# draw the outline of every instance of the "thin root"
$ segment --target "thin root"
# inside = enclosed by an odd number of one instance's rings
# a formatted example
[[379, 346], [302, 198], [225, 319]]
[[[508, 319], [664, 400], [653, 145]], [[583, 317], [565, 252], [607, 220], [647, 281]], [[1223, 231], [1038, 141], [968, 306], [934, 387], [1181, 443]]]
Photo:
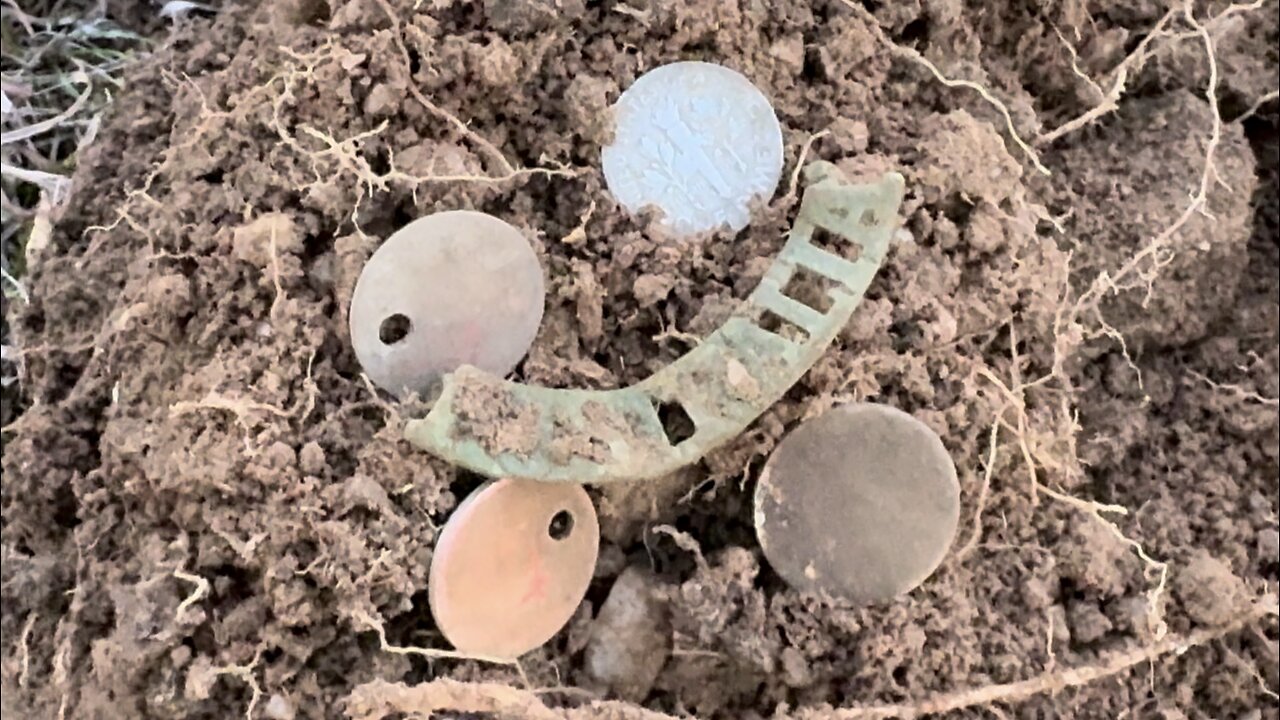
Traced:
[[973, 81], [952, 79], [945, 76], [935, 65], [916, 50], [896, 44], [884, 33], [879, 24], [868, 10], [850, 0], [839, 1], [860, 17], [866, 24], [868, 28], [893, 55], [920, 65], [929, 71], [937, 81], [949, 88], [964, 88], [976, 92], [1003, 117], [1008, 132], [1011, 138], [1039, 173], [1047, 176], [1052, 173], [1041, 162], [1037, 153], [1019, 134], [1007, 105], [994, 96], [987, 88]]
[[989, 493], [997, 453], [1000, 424], [995, 421], [991, 427], [990, 433], [989, 448], [985, 464], [982, 482], [979, 488], [973, 515], [973, 527], [969, 538], [964, 545], [955, 554], [952, 563], [957, 564], [970, 554], [979, 543], [982, 533], [982, 518]]
[[1250, 402], [1259, 404], [1269, 407], [1280, 407], [1280, 398], [1275, 398], [1264, 396], [1255, 391], [1246, 389], [1239, 384], [1219, 383], [1194, 370], [1187, 370], [1189, 375], [1215, 390], [1229, 395], [1234, 399], [1241, 402]]
[[[1045, 378], [1028, 383], [1021, 381], [1020, 360], [1017, 349], [1017, 336], [1011, 326], [1010, 337], [1010, 350], [1013, 363], [1012, 379], [1014, 387], [1010, 387], [986, 367], [977, 368], [977, 373], [995, 386], [1006, 397], [1006, 403], [996, 414], [995, 425], [1004, 427], [1014, 434], [1029, 475], [1031, 493], [1033, 500], [1042, 492], [1050, 498], [1068, 505], [1092, 517], [1123, 543], [1131, 547], [1148, 568], [1158, 574], [1158, 579], [1148, 591], [1148, 624], [1156, 639], [1163, 638], [1167, 631], [1161, 610], [1161, 600], [1166, 587], [1169, 567], [1167, 563], [1152, 558], [1138, 541], [1128, 537], [1115, 523], [1106, 518], [1103, 514], [1129, 515], [1128, 509], [1122, 506], [1080, 499], [1054, 489], [1040, 482], [1037, 465], [1054, 468], [1061, 472], [1066, 470], [1060, 463], [1049, 461], [1043, 454], [1034, 452], [1027, 438], [1029, 426], [1027, 417], [1025, 393], [1027, 389], [1043, 382]], [[1005, 413], [1011, 408], [1016, 412], [1016, 425], [1011, 425], [1004, 420]], [[989, 465], [994, 462], [994, 452], [989, 458]]]
[[1223, 641], [1219, 639], [1219, 645], [1222, 652], [1227, 657], [1243, 671], [1256, 681], [1260, 693], [1275, 700], [1280, 700], [1280, 695], [1269, 687], [1266, 680], [1255, 666], [1230, 647]]
[[174, 578], [196, 585], [189, 596], [184, 599], [176, 609], [175, 616], [180, 618], [187, 609], [207, 596], [211, 586], [208, 580], [200, 576], [178, 569], [173, 571]]
[[692, 554], [699, 568], [705, 570], [709, 567], [699, 544], [692, 536], [669, 525], [658, 525], [651, 528], [652, 533], [667, 535], [683, 550]]
[[[1120, 99], [1124, 92], [1129, 78], [1143, 67], [1154, 51], [1152, 45], [1155, 39], [1165, 35], [1165, 29], [1178, 11], [1174, 8], [1169, 10], [1152, 28], [1134, 50], [1121, 61], [1109, 74], [1113, 79], [1109, 90], [1104, 93], [1101, 102], [1078, 116], [1042, 134], [1035, 139], [1035, 145], [1046, 146], [1066, 135], [1086, 126], [1118, 108]], [[1093, 88], [1098, 89], [1098, 85], [1090, 79], [1089, 83]], [[1074, 66], [1075, 53], [1071, 48]]]
[[26, 688], [30, 669], [30, 652], [29, 641], [33, 628], [39, 617], [38, 613], [32, 612], [24, 625], [19, 638], [19, 645], [21, 649], [21, 662], [18, 680], [19, 687]]
[[936, 696], [916, 703], [868, 706], [830, 710], [806, 709], [796, 715], [797, 720], [870, 720], [882, 718], [910, 718], [990, 705], [994, 703], [1013, 704], [1041, 694], [1058, 692], [1068, 688], [1079, 687], [1123, 673], [1135, 667], [1169, 654], [1180, 655], [1191, 649], [1236, 632], [1258, 619], [1277, 615], [1274, 597], [1260, 599], [1251, 609], [1229, 624], [1221, 627], [1201, 630], [1182, 636], [1171, 636], [1150, 645], [1114, 654], [1092, 665], [1046, 672], [1023, 681], [985, 686]]
[[409, 685], [376, 680], [356, 687], [347, 699], [347, 711], [353, 720], [379, 720], [393, 714], [406, 714], [416, 717], [436, 717], [440, 711], [482, 714], [487, 716], [521, 718], [528, 720], [585, 720], [606, 717], [616, 720], [675, 720], [673, 716], [617, 701], [598, 701], [576, 708], [556, 709], [548, 707], [536, 692], [498, 683], [463, 682], [443, 678], [416, 685]]
[[[1166, 638], [1153, 644], [1114, 654], [1095, 664], [1045, 672], [1022, 681], [985, 686], [935, 696], [918, 702], [843, 708], [805, 708], [792, 715], [797, 720], [871, 720], [885, 718], [910, 718], [1002, 703], [1013, 704], [1043, 694], [1086, 685], [1118, 675], [1169, 654], [1176, 655], [1234, 633], [1261, 618], [1277, 615], [1272, 596], [1261, 599], [1229, 625]], [[606, 716], [623, 720], [674, 720], [673, 716], [624, 703], [597, 701], [576, 708], [549, 708], [535, 692], [497, 683], [470, 683], [444, 678], [413, 686], [376, 680], [356, 687], [346, 701], [352, 720], [379, 720], [395, 713], [432, 716], [440, 712], [478, 713], [542, 720], [582, 720]]]
[[415, 655], [431, 659], [443, 659], [470, 660], [518, 667], [518, 662], [512, 659], [500, 658], [484, 655], [471, 654], [441, 649], [410, 646], [403, 647], [391, 645], [387, 640], [383, 623], [370, 616], [362, 610], [357, 610], [354, 616], [355, 619], [377, 634], [381, 649], [388, 653], [411, 656]]
[[1197, 189], [1181, 213], [1172, 223], [1134, 254], [1113, 273], [1102, 272], [1075, 303], [1071, 315], [1072, 322], [1086, 311], [1097, 311], [1100, 301], [1109, 294], [1115, 294], [1135, 286], [1130, 284], [1130, 278], [1135, 275], [1140, 284], [1145, 284], [1149, 299], [1158, 272], [1172, 261], [1173, 254], [1169, 247], [1175, 235], [1197, 214], [1204, 214], [1209, 190], [1217, 176], [1214, 157], [1222, 136], [1223, 123], [1217, 100], [1219, 72], [1212, 38], [1204, 25], [1195, 19], [1192, 6], [1189, 2], [1182, 7], [1183, 17], [1203, 42], [1209, 70], [1205, 93], [1213, 118]]
[[1263, 106], [1280, 98], [1280, 90], [1272, 90], [1259, 97], [1248, 109], [1233, 121], [1235, 123], [1242, 123], [1257, 114]]
[[789, 204], [795, 197], [798, 190], [800, 177], [806, 160], [812, 149], [813, 144], [818, 140], [829, 135], [830, 131], [825, 129], [807, 137], [802, 146], [790, 176], [787, 191], [774, 205], [781, 207]]
[[255, 413], [264, 413], [283, 418], [291, 417], [291, 413], [274, 406], [242, 398], [231, 397], [210, 391], [205, 397], [198, 401], [180, 401], [170, 406], [169, 413], [171, 417], [189, 414], [204, 410], [214, 410], [230, 412], [236, 417], [238, 423], [248, 431], [250, 424], [250, 420]]
[[277, 246], [277, 224], [272, 222], [270, 232], [269, 249], [272, 271], [272, 278], [275, 294], [269, 312], [269, 317], [274, 321], [278, 307], [286, 300], [285, 292], [280, 281], [280, 267]]
[[251, 662], [246, 665], [230, 665], [212, 669], [214, 676], [230, 675], [240, 678], [251, 688], [251, 697], [245, 712], [245, 720], [252, 720], [253, 712], [262, 695], [262, 691], [253, 673], [261, 658], [262, 651], [260, 648], [255, 654]]

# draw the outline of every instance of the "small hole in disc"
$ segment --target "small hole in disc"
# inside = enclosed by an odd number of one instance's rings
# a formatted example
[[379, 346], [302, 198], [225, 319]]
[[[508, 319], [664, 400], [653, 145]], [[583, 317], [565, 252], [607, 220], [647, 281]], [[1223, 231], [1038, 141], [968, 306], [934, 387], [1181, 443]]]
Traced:
[[562, 540], [568, 537], [572, 531], [574, 523], [572, 514], [566, 510], [561, 510], [554, 515], [551, 520], [548, 527], [548, 535], [555, 540]]
[[391, 345], [395, 344], [401, 341], [409, 334], [412, 324], [408, 317], [402, 314], [394, 314], [384, 320], [379, 327], [379, 338], [384, 344]]
[[879, 221], [873, 209], [866, 209], [860, 217], [860, 223], [865, 227], [870, 227], [875, 225]]

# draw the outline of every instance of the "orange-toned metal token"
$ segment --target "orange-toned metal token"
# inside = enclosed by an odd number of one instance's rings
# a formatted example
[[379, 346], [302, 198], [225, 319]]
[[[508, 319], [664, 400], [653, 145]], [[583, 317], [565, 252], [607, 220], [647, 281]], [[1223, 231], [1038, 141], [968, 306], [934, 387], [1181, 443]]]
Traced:
[[461, 503], [446, 524], [435, 547], [429, 578], [429, 599], [435, 621], [447, 639], [461, 652], [511, 660], [545, 643], [568, 622], [585, 595], [595, 567], [599, 543], [599, 526], [590, 498], [580, 485], [501, 479], [484, 484]]

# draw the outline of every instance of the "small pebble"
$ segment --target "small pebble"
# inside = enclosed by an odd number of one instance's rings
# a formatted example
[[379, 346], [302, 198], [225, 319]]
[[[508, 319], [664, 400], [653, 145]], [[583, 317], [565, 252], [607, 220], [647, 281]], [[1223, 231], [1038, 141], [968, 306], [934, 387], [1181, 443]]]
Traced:
[[1256, 544], [1259, 560], [1264, 563], [1272, 563], [1280, 561], [1280, 532], [1273, 528], [1259, 531], [1256, 537]]
[[783, 649], [780, 656], [783, 680], [789, 687], [798, 688], [809, 687], [813, 679], [809, 664], [802, 653], [796, 648], [788, 646]]
[[667, 660], [671, 647], [671, 633], [665, 599], [661, 595], [651, 574], [635, 566], [629, 566], [616, 580], [592, 627], [592, 634], [585, 655], [585, 666], [587, 674], [625, 700], [639, 702], [648, 695]]
[[296, 710], [292, 702], [287, 698], [281, 695], [273, 694], [267, 701], [263, 709], [263, 715], [271, 720], [294, 720], [296, 716]]
[[1205, 552], [1201, 552], [1175, 574], [1173, 586], [1174, 594], [1181, 602], [1184, 610], [1195, 622], [1208, 626], [1224, 625], [1235, 619], [1247, 603], [1247, 590], [1242, 582], [1225, 562]]
[[318, 476], [323, 472], [326, 466], [326, 455], [324, 450], [319, 444], [314, 441], [310, 441], [303, 446], [299, 452], [298, 457], [299, 464], [303, 472], [309, 475]]

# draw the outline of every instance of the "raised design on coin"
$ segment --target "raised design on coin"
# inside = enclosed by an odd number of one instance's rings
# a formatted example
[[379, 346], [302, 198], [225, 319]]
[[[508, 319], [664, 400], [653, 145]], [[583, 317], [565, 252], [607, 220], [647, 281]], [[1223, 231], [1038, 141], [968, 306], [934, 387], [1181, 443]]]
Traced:
[[803, 591], [823, 591], [859, 604], [885, 601], [919, 586], [938, 567], [953, 541], [959, 518], [959, 486], [954, 465], [939, 437], [922, 422], [895, 408], [874, 404], [843, 405], [802, 424], [783, 439], [765, 465], [755, 492], [755, 522], [758, 538], [771, 566], [792, 586]]
[[536, 334], [544, 311], [545, 293], [542, 271], [533, 249], [518, 229], [490, 215], [472, 211], [447, 211], [417, 219], [391, 235], [367, 262], [358, 280], [352, 299], [349, 320], [353, 348], [364, 370], [375, 384], [401, 397], [413, 392], [425, 393], [442, 375], [467, 364], [501, 376], [509, 373], [525, 355]]
[[599, 546], [598, 520], [589, 496], [580, 485], [543, 483], [508, 478], [488, 482], [472, 493], [450, 516], [436, 544], [429, 573], [429, 601], [437, 626], [456, 649], [466, 654], [511, 660], [547, 642], [568, 622], [584, 597], [593, 574]]
[[783, 166], [783, 135], [770, 101], [746, 77], [726, 67], [703, 62], [679, 62], [656, 68], [637, 79], [615, 103], [615, 140], [601, 152], [606, 185], [623, 206], [634, 213], [651, 204], [662, 211], [665, 226], [678, 235], [689, 235], [726, 226], [736, 231], [748, 225], [753, 198], [768, 199], [776, 189]]

